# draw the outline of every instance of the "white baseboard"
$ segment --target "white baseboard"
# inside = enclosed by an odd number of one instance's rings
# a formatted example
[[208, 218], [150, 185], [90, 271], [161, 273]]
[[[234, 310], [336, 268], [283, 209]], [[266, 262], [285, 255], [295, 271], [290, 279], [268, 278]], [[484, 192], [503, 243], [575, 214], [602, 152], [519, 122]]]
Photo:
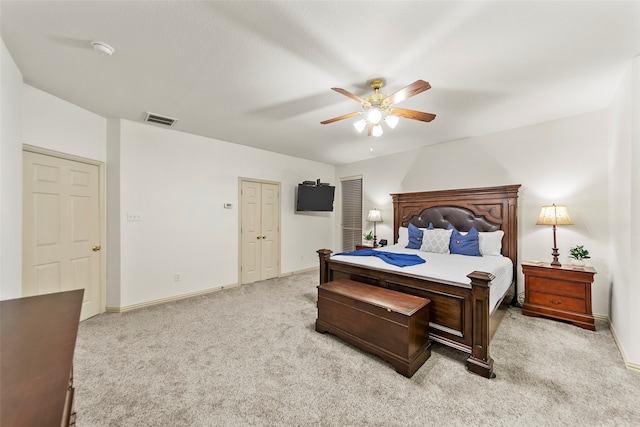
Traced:
[[208, 294], [226, 289], [237, 287], [240, 285], [234, 282], [234, 284], [226, 285], [214, 288], [207, 289], [191, 293], [174, 296], [132, 305], [121, 307], [106, 307], [105, 312], [110, 313], [119, 313], [165, 303]]
[[610, 324], [610, 321], [608, 317], [609, 316], [597, 314], [593, 314], [593, 316], [595, 319], [607, 321], [608, 324]]
[[625, 352], [619, 340], [614, 327], [611, 323], [609, 318], [606, 318], [609, 324], [611, 333], [612, 333], [615, 342], [622, 356], [624, 363], [628, 370], [634, 371], [640, 373], [640, 365], [633, 363], [629, 361]]
[[279, 277], [284, 277], [299, 274], [315, 271], [318, 271], [319, 267], [317, 266], [308, 268], [300, 270], [299, 270], [283, 273], [281, 273]]
[[[201, 291], [169, 297], [128, 306], [118, 307], [106, 307], [105, 312], [110, 313], [120, 313], [128, 311], [170, 302], [207, 294], [223, 290], [240, 286], [237, 282], [232, 284], [219, 287], [206, 289]], [[319, 270], [317, 266], [309, 268], [285, 273], [281, 273], [279, 277], [283, 277], [310, 272]]]

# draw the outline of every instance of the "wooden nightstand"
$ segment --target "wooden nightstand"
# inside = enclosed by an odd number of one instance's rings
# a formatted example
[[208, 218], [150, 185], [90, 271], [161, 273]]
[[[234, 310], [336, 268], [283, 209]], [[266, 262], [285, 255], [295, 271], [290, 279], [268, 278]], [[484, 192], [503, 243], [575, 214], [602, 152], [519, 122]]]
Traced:
[[552, 266], [548, 263], [537, 265], [522, 263], [522, 270], [524, 275], [525, 299], [522, 310], [523, 315], [532, 316], [544, 316], [571, 322], [584, 329], [595, 330], [595, 322], [592, 313], [591, 287], [596, 271], [593, 267], [574, 267], [570, 265]]
[[359, 250], [368, 249], [378, 248], [380, 246], [376, 245], [375, 246], [371, 245], [357, 244], [355, 246], [355, 250]]

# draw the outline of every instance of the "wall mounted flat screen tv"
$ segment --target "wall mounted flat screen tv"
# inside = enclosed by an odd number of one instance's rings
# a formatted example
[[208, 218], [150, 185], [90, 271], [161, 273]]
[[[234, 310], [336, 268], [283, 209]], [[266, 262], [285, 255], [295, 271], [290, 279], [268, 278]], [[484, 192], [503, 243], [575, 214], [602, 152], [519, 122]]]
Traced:
[[305, 211], [333, 211], [333, 207], [335, 188], [336, 187], [327, 185], [313, 186], [298, 184], [297, 201], [297, 206], [296, 210], [300, 212]]

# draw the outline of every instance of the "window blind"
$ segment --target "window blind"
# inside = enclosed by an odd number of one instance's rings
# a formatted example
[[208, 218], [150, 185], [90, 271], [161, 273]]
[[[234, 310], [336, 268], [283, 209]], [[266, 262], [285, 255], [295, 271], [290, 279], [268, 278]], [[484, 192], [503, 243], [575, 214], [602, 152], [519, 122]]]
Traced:
[[355, 244], [362, 244], [362, 177], [355, 178], [346, 178], [341, 181], [342, 224], [342, 251], [348, 251], [355, 250]]

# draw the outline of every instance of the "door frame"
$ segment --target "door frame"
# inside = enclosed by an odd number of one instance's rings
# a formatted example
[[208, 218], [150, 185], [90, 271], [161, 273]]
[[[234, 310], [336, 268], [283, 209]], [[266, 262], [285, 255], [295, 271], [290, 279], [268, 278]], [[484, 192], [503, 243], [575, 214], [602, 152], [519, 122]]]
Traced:
[[[34, 153], [76, 162], [83, 163], [98, 167], [99, 171], [99, 183], [98, 187], [99, 195], [99, 212], [100, 216], [99, 220], [100, 226], [99, 234], [100, 244], [103, 248], [99, 253], [99, 264], [100, 268], [99, 281], [99, 299], [99, 313], [104, 313], [106, 310], [106, 252], [106, 194], [105, 163], [103, 162], [45, 148], [34, 146], [27, 144], [22, 144], [22, 151]], [[22, 183], [23, 191], [24, 193], [24, 183]], [[25, 217], [23, 212], [22, 217]]]
[[238, 235], [238, 260], [237, 269], [238, 279], [237, 283], [242, 286], [242, 273], [241, 269], [242, 263], [242, 235], [241, 231], [242, 225], [242, 182], [251, 182], [263, 184], [270, 184], [278, 186], [278, 198], [279, 202], [278, 217], [278, 230], [277, 237], [278, 241], [277, 268], [277, 277], [281, 277], [281, 254], [282, 250], [281, 245], [281, 228], [282, 206], [282, 201], [281, 182], [275, 181], [243, 177], [238, 177], [238, 230], [237, 228]]

